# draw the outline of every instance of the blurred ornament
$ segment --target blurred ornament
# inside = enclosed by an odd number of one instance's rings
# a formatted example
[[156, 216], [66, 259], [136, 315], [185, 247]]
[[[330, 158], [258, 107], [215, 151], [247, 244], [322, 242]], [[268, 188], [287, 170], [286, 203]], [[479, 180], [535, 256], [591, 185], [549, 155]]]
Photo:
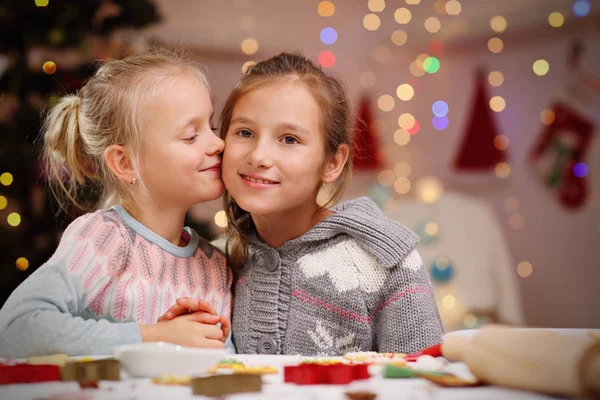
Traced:
[[63, 29], [55, 28], [51, 30], [50, 31], [48, 35], [48, 39], [51, 45], [58, 46], [64, 41], [65, 35]]
[[437, 283], [445, 283], [449, 281], [453, 277], [454, 271], [452, 265], [447, 257], [437, 257], [430, 267], [430, 275], [433, 281]]
[[42, 68], [44, 73], [51, 75], [55, 73], [57, 68], [56, 69], [56, 64], [52, 61], [48, 61], [44, 63]]

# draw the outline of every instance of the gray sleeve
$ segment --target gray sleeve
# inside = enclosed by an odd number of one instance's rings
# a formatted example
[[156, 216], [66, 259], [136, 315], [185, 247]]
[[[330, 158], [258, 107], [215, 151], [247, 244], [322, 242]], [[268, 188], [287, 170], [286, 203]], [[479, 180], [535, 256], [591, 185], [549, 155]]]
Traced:
[[82, 299], [75, 279], [68, 274], [64, 265], [47, 263], [38, 269], [13, 292], [0, 311], [0, 356], [18, 358], [63, 353], [70, 355], [90, 355], [111, 354], [114, 346], [141, 342], [141, 337], [137, 323], [112, 323], [106, 320], [85, 319], [79, 316], [82, 307]]
[[373, 326], [375, 350], [381, 352], [397, 352], [410, 354], [442, 342], [443, 328], [436, 305], [433, 291], [428, 274], [417, 251], [413, 250], [399, 265], [391, 269], [382, 288], [373, 304], [374, 308], [371, 312], [375, 317]]

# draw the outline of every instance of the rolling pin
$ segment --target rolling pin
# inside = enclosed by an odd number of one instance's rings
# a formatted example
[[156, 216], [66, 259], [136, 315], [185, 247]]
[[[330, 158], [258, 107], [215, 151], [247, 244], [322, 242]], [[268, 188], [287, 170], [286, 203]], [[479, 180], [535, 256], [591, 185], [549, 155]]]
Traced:
[[522, 330], [505, 328], [483, 329], [470, 338], [454, 335], [447, 336], [442, 345], [442, 354], [451, 361], [463, 361], [475, 377], [489, 384], [556, 395], [576, 397], [600, 398], [600, 341], [563, 335], [548, 330]]

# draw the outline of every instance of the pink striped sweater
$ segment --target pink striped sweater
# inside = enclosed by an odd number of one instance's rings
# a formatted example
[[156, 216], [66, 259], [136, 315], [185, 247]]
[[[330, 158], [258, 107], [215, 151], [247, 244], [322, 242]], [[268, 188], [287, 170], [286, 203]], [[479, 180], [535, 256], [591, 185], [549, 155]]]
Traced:
[[68, 226], [54, 255], [15, 290], [0, 311], [0, 356], [21, 357], [62, 352], [73, 355], [86, 354], [110, 354], [114, 346], [142, 341], [136, 324], [152, 324], [180, 297], [192, 297], [210, 302], [221, 315], [230, 316], [231, 302], [230, 286], [232, 278], [223, 254], [191, 229], [185, 228], [182, 234], [189, 241], [185, 247], [178, 247], [151, 231], [129, 215], [122, 207], [116, 206], [110, 209], [93, 212], [80, 217]]

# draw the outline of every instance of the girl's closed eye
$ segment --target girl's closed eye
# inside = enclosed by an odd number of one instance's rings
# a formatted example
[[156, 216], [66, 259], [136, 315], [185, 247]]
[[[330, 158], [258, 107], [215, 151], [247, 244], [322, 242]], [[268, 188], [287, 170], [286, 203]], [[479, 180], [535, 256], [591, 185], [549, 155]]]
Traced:
[[198, 133], [195, 132], [190, 136], [187, 137], [183, 140], [189, 143], [194, 143], [197, 137], [198, 137]]

